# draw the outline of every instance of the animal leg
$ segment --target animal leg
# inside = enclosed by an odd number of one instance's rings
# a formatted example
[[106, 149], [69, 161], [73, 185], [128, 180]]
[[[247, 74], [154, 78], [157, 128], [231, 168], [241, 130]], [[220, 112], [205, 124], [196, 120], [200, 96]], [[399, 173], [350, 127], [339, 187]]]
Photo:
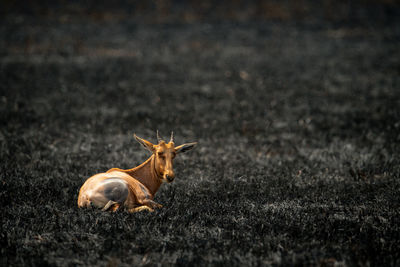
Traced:
[[116, 211], [119, 207], [120, 206], [117, 202], [110, 200], [109, 200], [107, 204], [106, 204], [102, 210], [102, 211], [106, 211], [110, 209], [112, 211]]
[[155, 210], [147, 206], [140, 206], [138, 207], [129, 209], [128, 212], [132, 213], [141, 211], [145, 210], [149, 210], [148, 211], [152, 212]]
[[120, 208], [120, 204], [118, 203], [114, 204], [110, 209], [110, 211], [115, 212]]
[[150, 199], [145, 199], [147, 200], [143, 201], [144, 204], [152, 207], [153, 208], [162, 208], [163, 206], [163, 205], [156, 202]]

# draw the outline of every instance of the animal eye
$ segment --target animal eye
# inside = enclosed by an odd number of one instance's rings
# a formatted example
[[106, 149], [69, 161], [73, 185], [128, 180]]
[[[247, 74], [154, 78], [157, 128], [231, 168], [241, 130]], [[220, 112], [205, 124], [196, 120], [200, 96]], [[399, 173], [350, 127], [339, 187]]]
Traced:
[[164, 153], [162, 152], [158, 152], [158, 156], [163, 157], [164, 155]]

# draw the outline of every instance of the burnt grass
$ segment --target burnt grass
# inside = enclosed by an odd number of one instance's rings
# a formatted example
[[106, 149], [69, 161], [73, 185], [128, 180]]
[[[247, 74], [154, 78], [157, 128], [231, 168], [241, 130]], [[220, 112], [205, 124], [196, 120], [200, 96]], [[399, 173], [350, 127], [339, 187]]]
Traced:
[[[184, 22], [142, 23], [136, 18], [126, 18], [42, 15], [22, 14], [3, 16], [0, 27], [0, 132], [1, 266], [79, 265], [120, 266], [169, 264], [186, 265], [248, 265], [395, 266], [400, 264], [400, 86], [400, 24], [385, 21], [344, 23], [327, 21], [295, 23], [283, 20], [221, 20]], [[198, 141], [199, 145], [193, 150], [176, 158], [174, 165], [177, 177], [172, 184], [164, 184], [154, 199], [165, 206], [152, 213], [102, 212], [95, 209], [77, 209], [78, 190], [88, 177], [113, 167], [130, 168], [140, 164], [149, 156], [132, 137], [133, 133], [154, 142], [157, 128], [166, 139], [173, 129], [177, 144]]]

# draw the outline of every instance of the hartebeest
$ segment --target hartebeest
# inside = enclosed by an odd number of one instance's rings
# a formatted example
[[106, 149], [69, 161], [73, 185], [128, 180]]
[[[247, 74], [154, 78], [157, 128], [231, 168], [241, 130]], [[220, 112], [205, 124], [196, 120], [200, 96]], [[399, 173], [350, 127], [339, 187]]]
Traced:
[[88, 207], [92, 205], [99, 208], [106, 210], [116, 211], [120, 208], [124, 208], [130, 212], [135, 212], [143, 210], [153, 211], [157, 207], [162, 207], [162, 205], [155, 202], [153, 199], [162, 182], [170, 183], [174, 180], [175, 176], [173, 169], [173, 160], [177, 154], [185, 152], [195, 147], [197, 143], [188, 143], [175, 147], [173, 133], [171, 133], [170, 141], [167, 143], [160, 138], [157, 130], [158, 145], [156, 145], [139, 137], [134, 134], [134, 138], [145, 148], [153, 154], [143, 164], [131, 169], [125, 169], [113, 168], [104, 173], [97, 174], [89, 178], [83, 185], [80, 190], [78, 198], [78, 207]]

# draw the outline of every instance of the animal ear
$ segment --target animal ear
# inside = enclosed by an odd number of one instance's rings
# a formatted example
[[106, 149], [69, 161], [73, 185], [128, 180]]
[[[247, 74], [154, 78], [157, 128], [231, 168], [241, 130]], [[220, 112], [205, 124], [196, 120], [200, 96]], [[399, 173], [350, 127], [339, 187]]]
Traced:
[[183, 144], [179, 146], [175, 147], [175, 151], [177, 154], [180, 153], [184, 153], [194, 148], [197, 144], [197, 142], [193, 142], [195, 143], [191, 143]]
[[154, 146], [152, 143], [139, 137], [134, 134], [134, 138], [146, 149], [153, 153], [155, 151]]

